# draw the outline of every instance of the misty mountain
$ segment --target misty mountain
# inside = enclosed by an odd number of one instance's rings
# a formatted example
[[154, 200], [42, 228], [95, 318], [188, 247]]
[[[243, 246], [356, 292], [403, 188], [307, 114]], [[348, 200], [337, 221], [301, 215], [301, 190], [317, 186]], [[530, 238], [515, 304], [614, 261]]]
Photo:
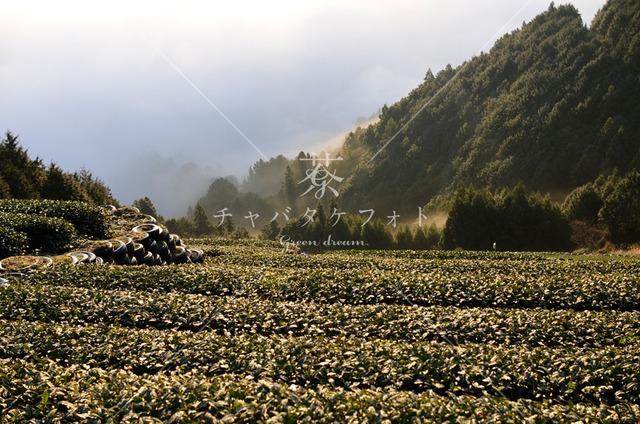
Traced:
[[[331, 171], [345, 179], [336, 186], [338, 207], [354, 213], [365, 208], [414, 216], [418, 208], [440, 199], [448, 199], [460, 184], [497, 190], [523, 182], [527, 189], [564, 196], [576, 187], [617, 170], [621, 174], [640, 167], [640, 53], [640, 3], [633, 0], [610, 0], [595, 17], [589, 28], [583, 23], [579, 11], [570, 5], [556, 6], [552, 3], [547, 10], [519, 29], [500, 38], [489, 51], [472, 58], [456, 68], [448, 66], [436, 75], [427, 70], [423, 83], [395, 104], [382, 107], [378, 121], [350, 132], [339, 149], [332, 152], [332, 158], [339, 154], [342, 160], [331, 163]], [[256, 207], [255, 195], [268, 201], [274, 211], [289, 206], [298, 212], [318, 202], [314, 196], [301, 196], [306, 188], [302, 183], [309, 168], [309, 154], [301, 153], [295, 158], [288, 159], [282, 156], [254, 164], [230, 206], [239, 211], [247, 204]], [[227, 201], [215, 187], [199, 200], [210, 214]], [[246, 202], [241, 193], [253, 193]]]
[[578, 12], [572, 5], [554, 6], [517, 30], [500, 38], [490, 51], [473, 58], [456, 68], [448, 67], [435, 75], [428, 71], [422, 84], [397, 103], [383, 109], [378, 123], [351, 132], [346, 138], [341, 152], [345, 160], [337, 166], [338, 172], [347, 177], [341, 188], [340, 203], [343, 208], [354, 210], [365, 207], [414, 211], [436, 196], [449, 193], [460, 183], [491, 189], [515, 186], [520, 180], [531, 190], [568, 193], [571, 189], [616, 169], [621, 173], [640, 168], [640, 106], [637, 101], [640, 97], [640, 3], [633, 0], [610, 0], [595, 17], [590, 29], [584, 25]]

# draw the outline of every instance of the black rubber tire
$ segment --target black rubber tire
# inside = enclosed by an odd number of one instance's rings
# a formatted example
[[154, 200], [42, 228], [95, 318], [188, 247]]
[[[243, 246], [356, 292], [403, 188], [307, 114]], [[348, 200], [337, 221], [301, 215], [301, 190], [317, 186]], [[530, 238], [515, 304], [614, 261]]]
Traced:
[[116, 259], [114, 257], [114, 263], [117, 265], [127, 266], [131, 265], [131, 258], [127, 255], [126, 254], [121, 257], [122, 258]]
[[188, 262], [189, 260], [189, 256], [186, 249], [182, 246], [177, 246], [172, 255], [173, 257], [173, 263], [176, 264], [183, 264]]
[[[98, 257], [105, 259], [112, 257], [113, 253], [113, 243], [108, 240], [101, 241], [95, 242], [95, 247], [91, 251]], [[88, 246], [84, 247], [88, 249]]]
[[19, 273], [29, 273], [34, 271], [34, 269], [48, 267], [53, 265], [53, 259], [47, 256], [27, 255], [20, 256], [14, 256], [5, 258], [0, 262], [0, 266], [6, 271], [15, 271]]
[[145, 221], [145, 224], [157, 224], [157, 222], [156, 218], [150, 215], [146, 214], [142, 214], [141, 213], [140, 218]]
[[142, 260], [146, 254], [147, 253], [143, 245], [139, 243], [134, 243], [134, 248], [133, 257], [137, 258], [138, 262], [142, 263]]
[[157, 254], [158, 252], [158, 245], [156, 241], [154, 240], [153, 239], [147, 248], [147, 251], [151, 252], [153, 254]]
[[70, 252], [67, 254], [72, 255], [77, 255], [79, 264], [83, 264], [94, 263], [96, 259], [96, 255], [92, 252], [86, 251], [73, 251], [75, 252]]
[[154, 259], [154, 255], [150, 252], [146, 252], [146, 253], [140, 262], [146, 265], [150, 265], [149, 266], [153, 265]]
[[170, 257], [171, 255], [169, 248], [166, 242], [162, 241], [161, 241], [157, 243], [158, 249], [157, 253], [163, 260], [167, 260], [167, 257]]
[[142, 232], [136, 232], [134, 236], [132, 237], [134, 242], [134, 243], [138, 243], [142, 245], [145, 249], [150, 244], [152, 240], [148, 233]]
[[179, 237], [174, 234], [170, 234], [169, 241], [167, 241], [167, 244], [170, 251], [171, 252], [173, 253], [174, 249], [175, 250], [177, 238]]
[[117, 239], [112, 239], [114, 240], [110, 240], [113, 245], [113, 251], [112, 256], [114, 260], [116, 262], [120, 260], [127, 255], [127, 248], [125, 243], [121, 240]]
[[199, 249], [193, 248], [189, 249], [188, 248], [189, 257], [192, 263], [202, 263], [203, 261], [203, 251]]
[[149, 223], [150, 224], [142, 224], [137, 226], [132, 229], [132, 231], [136, 233], [141, 232], [149, 234], [150, 238], [154, 240], [157, 240], [162, 230], [158, 225]]
[[133, 255], [134, 251], [134, 242], [132, 238], [130, 237], [123, 237], [122, 240], [125, 244], [127, 252], [127, 253], [129, 256]]

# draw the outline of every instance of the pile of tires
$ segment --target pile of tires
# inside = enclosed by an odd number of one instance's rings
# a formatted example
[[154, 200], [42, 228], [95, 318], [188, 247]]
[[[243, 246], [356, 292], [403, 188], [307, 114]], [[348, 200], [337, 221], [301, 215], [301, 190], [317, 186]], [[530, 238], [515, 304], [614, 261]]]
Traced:
[[[78, 258], [80, 263], [101, 263], [121, 265], [150, 265], [148, 266], [175, 264], [198, 263], [203, 263], [203, 252], [199, 249], [186, 247], [178, 235], [172, 234], [157, 224], [151, 222], [134, 226], [127, 235], [115, 239], [94, 241], [84, 246], [83, 250], [67, 253]], [[88, 253], [93, 255], [87, 257], [82, 257]]]
[[199, 249], [186, 247], [178, 235], [170, 233], [166, 227], [158, 224], [156, 218], [150, 215], [142, 214], [136, 207], [127, 207], [118, 209], [112, 206], [104, 206], [107, 212], [115, 226], [122, 229], [129, 228], [120, 237], [108, 240], [91, 241], [78, 252], [69, 253], [75, 255], [89, 252], [94, 254], [95, 258], [80, 259], [79, 263], [96, 261], [109, 264], [126, 265], [147, 265], [152, 266], [174, 264], [203, 263], [203, 252]]
[[202, 263], [204, 258], [202, 249], [187, 247], [178, 235], [170, 233], [167, 228], [158, 224], [156, 219], [149, 215], [141, 214], [137, 208], [129, 207], [118, 209], [112, 206], [106, 206], [105, 209], [121, 235], [115, 238], [104, 240], [90, 240], [80, 246], [78, 250], [51, 257], [43, 256], [14, 256], [3, 259], [0, 263], [0, 276], [2, 285], [7, 284], [5, 277], [25, 275], [39, 268], [64, 264], [110, 264], [130, 266], [135, 265], [156, 266], [174, 264]]

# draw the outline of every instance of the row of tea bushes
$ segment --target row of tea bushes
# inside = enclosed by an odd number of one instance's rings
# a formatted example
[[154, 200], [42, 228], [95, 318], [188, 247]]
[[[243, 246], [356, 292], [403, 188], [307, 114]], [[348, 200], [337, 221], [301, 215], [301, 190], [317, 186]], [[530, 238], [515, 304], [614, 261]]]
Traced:
[[75, 201], [41, 200], [29, 199], [0, 199], [0, 212], [9, 213], [14, 213], [62, 219], [70, 223], [75, 229], [79, 235], [90, 238], [104, 238], [108, 232], [108, 225], [103, 208], [83, 202]]
[[553, 399], [557, 402], [591, 403], [596, 405], [639, 404], [640, 375], [634, 371], [640, 359], [640, 353], [634, 346], [585, 349], [567, 346], [552, 348], [542, 346], [525, 349], [518, 345], [479, 343], [453, 345], [446, 343], [354, 338], [326, 338], [321, 335], [290, 336], [277, 334], [266, 336], [244, 333], [231, 336], [173, 331], [105, 326], [32, 323], [0, 320], [0, 335], [4, 343], [0, 348], [0, 359], [34, 359], [46, 357], [62, 366], [80, 365], [105, 370], [120, 369], [142, 375], [176, 371], [185, 376], [195, 371], [205, 377], [214, 377], [229, 374], [311, 388], [329, 386], [347, 389], [394, 389], [417, 393], [430, 391], [443, 396], [448, 393], [478, 397], [488, 394], [513, 400], [522, 399], [536, 400]]
[[41, 279], [48, 280], [49, 274], [34, 275], [22, 284], [15, 284], [0, 293], [0, 319], [80, 325], [110, 325], [128, 328], [188, 331], [193, 332], [204, 331], [226, 336], [248, 333], [265, 336], [278, 335], [302, 337], [307, 336], [322, 336], [328, 338], [380, 339], [413, 342], [517, 344], [528, 348], [568, 346], [579, 348], [623, 347], [638, 344], [640, 332], [640, 312], [614, 311], [590, 311], [494, 308], [461, 308], [450, 306], [410, 307], [399, 305], [366, 305], [330, 304], [314, 302], [278, 302], [268, 299], [252, 299], [250, 303], [243, 297], [198, 295], [153, 291], [71, 287], [57, 285], [57, 278], [41, 283], [33, 282]]
[[500, 396], [440, 395], [432, 391], [418, 393], [393, 389], [348, 389], [326, 385], [310, 388], [291, 383], [251, 378], [237, 374], [207, 375], [197, 370], [188, 373], [170, 372], [139, 376], [131, 371], [88, 367], [82, 364], [60, 365], [48, 358], [35, 361], [26, 359], [0, 359], [0, 390], [3, 394], [2, 415], [8, 422], [161, 422], [178, 423], [183, 422], [224, 423], [247, 422], [309, 422], [324, 423], [347, 422], [506, 422], [562, 423], [567, 422], [636, 422], [640, 408], [634, 404], [602, 405], [565, 403], [560, 404], [551, 400], [533, 401], [526, 399], [510, 400]]
[[57, 254], [67, 251], [80, 238], [105, 238], [108, 231], [106, 216], [102, 208], [81, 202], [71, 201], [4, 199], [0, 199], [0, 259], [12, 256], [34, 253]]

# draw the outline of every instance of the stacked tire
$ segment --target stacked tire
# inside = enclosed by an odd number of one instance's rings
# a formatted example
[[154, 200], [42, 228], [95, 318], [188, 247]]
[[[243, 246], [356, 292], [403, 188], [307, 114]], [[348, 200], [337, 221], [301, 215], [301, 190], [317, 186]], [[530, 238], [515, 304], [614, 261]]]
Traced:
[[[141, 265], [155, 266], [173, 264], [203, 263], [203, 250], [195, 248], [187, 248], [178, 235], [172, 234], [164, 227], [158, 224], [156, 219], [149, 215], [141, 214], [137, 208], [131, 207], [118, 209], [112, 206], [104, 206], [105, 211], [115, 219], [119, 221], [119, 228], [126, 228], [127, 224], [134, 225], [128, 233], [114, 239], [89, 241], [77, 250], [51, 258], [34, 256], [23, 256], [7, 258], [0, 262], [0, 275], [6, 275], [10, 272], [19, 273], [25, 273], [40, 267], [61, 264], [92, 264]], [[6, 266], [2, 267], [3, 261]]]
[[199, 249], [186, 247], [178, 235], [172, 234], [167, 230], [154, 222], [150, 222], [134, 226], [128, 235], [114, 239], [91, 242], [86, 251], [71, 252], [70, 255], [80, 255], [88, 253], [92, 253], [96, 258], [86, 258], [77, 262], [84, 263], [93, 263], [97, 262], [109, 264], [124, 265], [144, 265], [153, 266], [173, 264], [198, 263], [203, 263], [203, 252]]

